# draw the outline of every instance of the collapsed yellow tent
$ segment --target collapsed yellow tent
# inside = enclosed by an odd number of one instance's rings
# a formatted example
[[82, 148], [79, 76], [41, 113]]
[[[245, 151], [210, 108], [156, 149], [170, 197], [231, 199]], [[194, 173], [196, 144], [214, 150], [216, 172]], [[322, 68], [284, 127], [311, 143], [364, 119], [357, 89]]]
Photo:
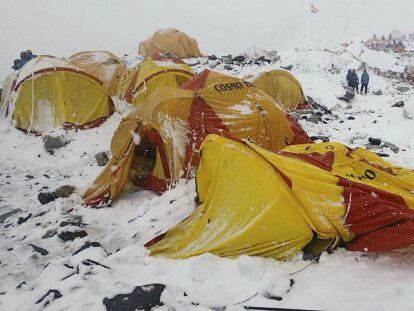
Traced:
[[104, 51], [82, 51], [84, 52], [79, 52], [69, 57], [68, 61], [76, 66], [76, 67], [100, 80], [107, 89], [110, 96], [115, 96], [120, 79], [127, 73], [127, 68], [122, 59], [110, 52]]
[[61, 126], [83, 128], [88, 128], [96, 126], [103, 122], [114, 110], [112, 101], [100, 81], [62, 59], [44, 56], [39, 56], [27, 63], [18, 73], [18, 77], [8, 102], [7, 112], [16, 128], [29, 132], [42, 133], [54, 128]]
[[279, 259], [290, 259], [307, 246], [308, 251], [319, 251], [344, 243], [352, 250], [369, 251], [386, 251], [414, 244], [414, 171], [393, 166], [375, 154], [360, 148], [352, 150], [339, 143], [310, 144], [289, 146], [275, 154], [247, 141], [233, 140], [215, 135], [208, 135], [201, 148], [201, 160], [196, 177], [196, 188], [200, 204], [190, 217], [147, 244], [152, 254], [174, 258], [186, 258], [208, 252], [222, 256], [254, 255]]
[[163, 29], [156, 32], [148, 39], [146, 41], [142, 41], [139, 45], [139, 49], [138, 53], [146, 58], [150, 57], [154, 54], [158, 53], [163, 54], [167, 53], [180, 58], [186, 58], [201, 57], [202, 55], [198, 47], [197, 41], [184, 33], [175, 29], [169, 28], [167, 29]]
[[277, 101], [281, 103], [286, 109], [291, 110], [295, 109], [301, 104], [305, 103], [305, 100], [301, 84], [293, 74], [285, 70], [279, 69], [261, 73], [256, 77], [250, 80], [257, 87], [264, 91]]
[[218, 133], [224, 136], [240, 138], [248, 138], [264, 148], [274, 151], [280, 150], [290, 144], [308, 142], [309, 138], [296, 122], [288, 117], [282, 108], [277, 105], [274, 100], [248, 82], [216, 72], [205, 70], [181, 87], [183, 89], [171, 88], [159, 88], [141, 104], [136, 106], [129, 116], [123, 120], [115, 133], [111, 143], [112, 159], [83, 197], [87, 203], [93, 205], [112, 200], [119, 196], [128, 181], [134, 181], [143, 188], [163, 192], [183, 177], [188, 178], [192, 177], [199, 161], [199, 147], [208, 133]]
[[146, 59], [131, 72], [126, 75], [121, 84], [128, 84], [128, 87], [122, 86], [120, 88], [125, 90], [125, 100], [130, 103], [137, 105], [141, 103], [159, 87], [177, 87], [191, 79], [194, 75], [194, 73], [190, 67], [179, 59], [168, 59], [157, 54], [155, 54], [150, 58]]

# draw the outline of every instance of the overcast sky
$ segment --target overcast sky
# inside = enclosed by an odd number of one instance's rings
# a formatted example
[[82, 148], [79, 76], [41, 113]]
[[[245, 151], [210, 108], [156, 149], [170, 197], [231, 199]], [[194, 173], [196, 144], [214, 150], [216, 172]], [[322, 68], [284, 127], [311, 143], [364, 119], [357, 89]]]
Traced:
[[[0, 81], [8, 74], [13, 61], [19, 54], [21, 50], [32, 49], [34, 53], [61, 56], [68, 56], [79, 50], [109, 50], [119, 54], [136, 52], [139, 42], [145, 39], [159, 28], [174, 27], [181, 29], [197, 39], [202, 50], [211, 53], [236, 53], [253, 46], [277, 49], [292, 47], [306, 41], [331, 42], [344, 40], [354, 37], [364, 38], [373, 33], [386, 33], [395, 28], [408, 32], [414, 32], [414, 0], [265, 0], [128, 0], [0, 0]], [[321, 10], [318, 14], [310, 14], [310, 6], [311, 1]]]

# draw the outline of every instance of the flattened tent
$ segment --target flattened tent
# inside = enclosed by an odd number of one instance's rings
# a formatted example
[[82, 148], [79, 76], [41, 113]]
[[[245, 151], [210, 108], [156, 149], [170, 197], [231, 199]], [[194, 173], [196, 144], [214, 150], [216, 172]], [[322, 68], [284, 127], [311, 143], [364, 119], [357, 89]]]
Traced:
[[206, 70], [181, 87], [184, 89], [170, 88], [158, 88], [142, 105], [138, 105], [128, 117], [122, 121], [112, 140], [112, 158], [105, 169], [84, 196], [86, 202], [91, 205], [115, 199], [121, 192], [128, 181], [134, 180], [143, 188], [163, 192], [173, 185], [181, 178], [192, 178], [199, 161], [199, 149], [202, 142], [209, 133], [218, 133], [224, 136], [250, 139], [262, 147], [274, 151], [280, 150], [290, 144], [309, 142], [309, 138], [297, 123], [286, 115], [284, 111], [266, 94], [249, 83], [237, 78]]
[[7, 113], [16, 127], [24, 131], [41, 133], [60, 126], [87, 128], [97, 126], [113, 113], [114, 109], [112, 101], [100, 81], [62, 59], [44, 56], [39, 56], [29, 62], [18, 72], [18, 76], [7, 106]]
[[301, 104], [305, 103], [305, 100], [301, 84], [293, 74], [285, 70], [279, 69], [261, 73], [256, 77], [252, 79], [252, 83], [259, 88], [268, 94], [274, 99], [282, 104], [286, 109], [291, 110], [295, 109]]
[[152, 254], [173, 258], [186, 258], [208, 252], [222, 256], [255, 255], [283, 260], [291, 258], [306, 247], [308, 251], [317, 252], [345, 243], [348, 249], [362, 251], [382, 252], [414, 244], [414, 171], [392, 166], [374, 153], [359, 148], [353, 150], [339, 143], [310, 144], [290, 146], [277, 153], [270, 152], [247, 141], [232, 140], [216, 135], [208, 135], [201, 148], [201, 159], [196, 178], [199, 205], [190, 217], [147, 244]]
[[[194, 73], [189, 66], [179, 59], [169, 58], [165, 58], [158, 54], [154, 54], [151, 58], [146, 59], [131, 72], [127, 74], [122, 82], [123, 85], [128, 84], [128, 87], [126, 88], [124, 97], [127, 102], [132, 103], [136, 105], [143, 102], [146, 98], [152, 94], [156, 88], [163, 87], [177, 87], [194, 77]], [[125, 89], [125, 86], [121, 86], [121, 89]]]
[[120, 79], [127, 73], [127, 68], [122, 59], [110, 52], [104, 51], [82, 51], [84, 52], [79, 52], [69, 57], [68, 61], [84, 72], [89, 74], [100, 80], [107, 89], [110, 96], [115, 96]]
[[156, 32], [148, 39], [144, 41], [139, 44], [139, 49], [138, 53], [146, 58], [151, 56], [156, 53], [168, 53], [172, 54], [177, 57], [182, 58], [186, 58], [201, 57], [202, 55], [198, 47], [197, 41], [184, 33], [176, 29], [169, 28], [167, 29], [163, 29]]

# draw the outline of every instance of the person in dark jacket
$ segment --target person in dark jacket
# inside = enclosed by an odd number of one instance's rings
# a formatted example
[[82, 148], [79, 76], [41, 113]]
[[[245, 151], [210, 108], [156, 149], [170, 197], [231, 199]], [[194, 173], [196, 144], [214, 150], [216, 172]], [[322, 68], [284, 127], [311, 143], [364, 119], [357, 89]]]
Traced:
[[353, 70], [349, 69], [346, 76], [347, 85], [348, 87], [352, 87], [352, 81], [351, 83], [352, 77], [352, 71]]
[[359, 78], [354, 68], [352, 71], [351, 82], [351, 86], [354, 91], [358, 93], [359, 89]]
[[367, 94], [367, 89], [369, 82], [369, 76], [366, 69], [365, 68], [361, 76], [361, 95], [364, 89], [365, 89], [365, 94]]
[[15, 59], [14, 62], [13, 66], [11, 68], [15, 70], [16, 71], [22, 68], [22, 63], [20, 59]]

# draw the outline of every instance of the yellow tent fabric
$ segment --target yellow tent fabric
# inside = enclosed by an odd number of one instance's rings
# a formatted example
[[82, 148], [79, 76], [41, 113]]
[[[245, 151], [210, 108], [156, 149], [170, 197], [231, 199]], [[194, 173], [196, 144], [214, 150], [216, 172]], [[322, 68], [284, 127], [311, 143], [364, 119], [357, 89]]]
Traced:
[[256, 77], [252, 79], [252, 83], [259, 88], [268, 94], [277, 101], [283, 105], [286, 109], [291, 110], [296, 109], [298, 105], [305, 102], [304, 96], [301, 84], [293, 74], [285, 70], [279, 69], [261, 73]]
[[[358, 235], [365, 235], [370, 230], [374, 232], [390, 224], [400, 226], [402, 219], [410, 221], [411, 239], [408, 243], [414, 243], [414, 237], [411, 233], [414, 222], [414, 171], [392, 166], [371, 152], [361, 149], [352, 150], [338, 143], [311, 144], [290, 146], [277, 153], [270, 152], [247, 141], [243, 143], [214, 135], [209, 135], [201, 147], [202, 156], [196, 179], [198, 197], [200, 204], [189, 218], [168, 231], [165, 235], [148, 243], [152, 254], [173, 258], [186, 258], [208, 252], [222, 256], [255, 255], [283, 260], [291, 258], [306, 246], [326, 241], [325, 245], [332, 247], [342, 242], [349, 243]], [[407, 233], [396, 236], [390, 235], [391, 247], [396, 238], [405, 243]], [[390, 207], [398, 196], [402, 199], [400, 206]], [[373, 248], [383, 249], [384, 245], [370, 243]], [[367, 246], [357, 245], [356, 250], [366, 250]], [[388, 216], [384, 211], [384, 206], [390, 210]], [[382, 234], [381, 239], [387, 240], [387, 236]]]
[[43, 56], [39, 56], [28, 63], [21, 69], [10, 99], [8, 108], [13, 123], [16, 127], [25, 131], [40, 133], [62, 126], [85, 128], [96, 126], [113, 113], [113, 104], [105, 89], [99, 81], [62, 59]]
[[177, 57], [182, 58], [186, 58], [201, 57], [202, 55], [199, 49], [197, 41], [184, 33], [176, 29], [169, 28], [167, 29], [163, 29], [156, 32], [148, 39], [144, 41], [139, 44], [139, 49], [138, 53], [146, 58], [151, 56], [156, 53], [164, 54], [165, 53], [171, 54]]
[[194, 76], [194, 73], [190, 67], [179, 59], [167, 59], [157, 55], [153, 55], [153, 57], [146, 59], [132, 70], [123, 78], [119, 91], [120, 97], [124, 97], [127, 102], [137, 105], [141, 103], [155, 91], [159, 87], [178, 87], [189, 80]]
[[118, 85], [116, 93], [116, 96], [121, 100], [125, 100], [128, 89], [135, 76], [138, 71], [139, 67], [139, 65], [137, 65], [132, 68], [128, 69], [120, 79]]
[[122, 121], [112, 140], [111, 149], [114, 157], [84, 196], [85, 200], [91, 204], [118, 197], [125, 185], [131, 179], [130, 171], [141, 171], [133, 166], [145, 165], [144, 161], [137, 164], [134, 159], [137, 155], [142, 160], [142, 154], [137, 154], [134, 142], [134, 133], [138, 133], [141, 138], [152, 140], [151, 144], [157, 151], [152, 158], [153, 168], [144, 185], [145, 188], [163, 192], [183, 177], [188, 178], [192, 176], [195, 169], [198, 165], [199, 148], [203, 139], [210, 133], [219, 133], [241, 139], [247, 138], [274, 152], [303, 139], [310, 141], [306, 134], [295, 131], [293, 123], [279, 106], [266, 94], [252, 85], [237, 78], [206, 70], [184, 85], [183, 89], [162, 87], [158, 88], [141, 104], [137, 105], [127, 118]]
[[103, 82], [104, 87], [106, 87], [110, 96], [115, 96], [117, 91], [118, 85], [120, 80], [127, 72], [127, 68], [122, 59], [110, 52], [106, 51], [82, 51], [84, 52], [79, 52], [69, 57], [68, 61], [85, 72], [93, 76]]

